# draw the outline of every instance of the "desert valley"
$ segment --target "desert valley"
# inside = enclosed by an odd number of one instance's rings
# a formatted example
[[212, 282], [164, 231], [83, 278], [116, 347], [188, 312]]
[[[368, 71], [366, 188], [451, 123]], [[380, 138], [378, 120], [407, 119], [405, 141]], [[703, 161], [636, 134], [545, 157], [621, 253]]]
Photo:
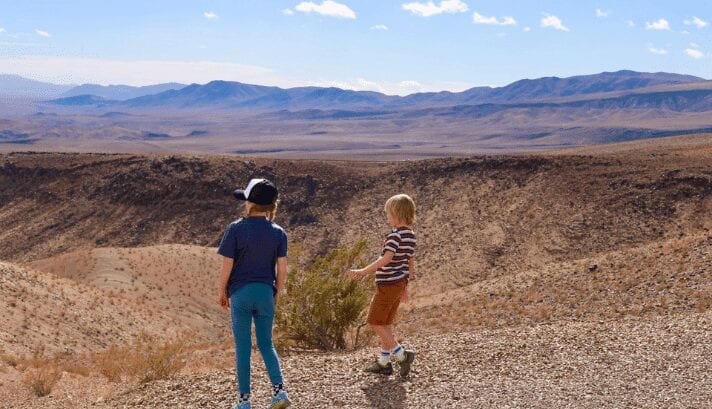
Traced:
[[[282, 362], [296, 408], [346, 407], [708, 407], [712, 393], [712, 134], [697, 134], [530, 153], [400, 161], [293, 160], [231, 155], [34, 152], [4, 153], [0, 158], [0, 408], [175, 408], [229, 407], [235, 394], [232, 342], [229, 332], [229, 316], [214, 304], [215, 281], [220, 261], [215, 250], [224, 227], [242, 214], [230, 191], [252, 177], [269, 177], [283, 189], [278, 220], [289, 232], [291, 245], [301, 250], [290, 260], [295, 269], [336, 248], [367, 239], [366, 259], [378, 253], [386, 228], [380, 205], [396, 190], [410, 193], [418, 205], [418, 265], [412, 300], [401, 313], [397, 329], [420, 354], [409, 379], [377, 379], [359, 371], [370, 355], [370, 348], [330, 352], [298, 348], [286, 351]], [[146, 344], [175, 346], [181, 364], [171, 377], [145, 382], [120, 372], [111, 362], [136, 360], [134, 353]], [[36, 397], [31, 384], [36, 378], [55, 380], [48, 396]], [[266, 394], [267, 385], [255, 380], [255, 394]], [[260, 360], [254, 360], [255, 376], [265, 376]]]

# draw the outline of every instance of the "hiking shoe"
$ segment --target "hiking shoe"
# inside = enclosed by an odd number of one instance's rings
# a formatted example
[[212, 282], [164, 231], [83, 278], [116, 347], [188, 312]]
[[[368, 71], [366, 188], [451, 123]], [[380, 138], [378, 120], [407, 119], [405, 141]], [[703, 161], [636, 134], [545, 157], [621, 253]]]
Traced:
[[241, 403], [237, 403], [234, 405], [234, 409], [250, 409], [252, 408], [250, 402], [243, 402]]
[[406, 377], [409, 373], [411, 369], [411, 366], [414, 360], [415, 356], [415, 352], [411, 350], [406, 350], [404, 353], [404, 359], [399, 362], [399, 372], [401, 377]]
[[288, 407], [292, 404], [286, 392], [282, 390], [276, 396], [272, 397], [271, 403], [268, 409], [283, 409]]
[[372, 373], [384, 375], [393, 375], [393, 367], [390, 362], [384, 366], [380, 365], [376, 360], [363, 370], [368, 373]]

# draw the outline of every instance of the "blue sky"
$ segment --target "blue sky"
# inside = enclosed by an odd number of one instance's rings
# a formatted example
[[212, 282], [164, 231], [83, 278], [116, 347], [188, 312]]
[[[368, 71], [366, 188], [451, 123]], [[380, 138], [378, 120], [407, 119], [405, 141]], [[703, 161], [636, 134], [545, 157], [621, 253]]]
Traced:
[[85, 0], [0, 0], [0, 72], [14, 73], [41, 80], [65, 83], [122, 83], [140, 85], [171, 81], [204, 83], [215, 78], [286, 87], [304, 85], [336, 86], [401, 94], [430, 90], [460, 90], [479, 85], [500, 86], [522, 78], [576, 75], [623, 69], [677, 72], [712, 78], [712, 3], [708, 0], [644, 0], [608, 1], [568, 0], [512, 1], [501, 0], [391, 1], [341, 0], [335, 1], [197, 0], [107, 1]]

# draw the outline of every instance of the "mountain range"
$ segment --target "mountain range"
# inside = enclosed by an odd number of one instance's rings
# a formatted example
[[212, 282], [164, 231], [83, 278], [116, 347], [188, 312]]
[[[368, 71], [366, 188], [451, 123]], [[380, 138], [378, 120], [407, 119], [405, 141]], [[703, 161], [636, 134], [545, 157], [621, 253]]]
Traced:
[[203, 84], [164, 84], [142, 87], [85, 85], [65, 90], [56, 98], [48, 98], [25, 105], [0, 101], [1, 126], [0, 151], [12, 151], [17, 149], [131, 152], [164, 151], [241, 154], [298, 158], [341, 158], [384, 159], [452, 156], [550, 149], [675, 135], [709, 133], [712, 127], [712, 82], [698, 77], [667, 73], [645, 73], [625, 70], [564, 78], [550, 77], [523, 80], [501, 87], [476, 87], [460, 92], [435, 92], [396, 96], [376, 92], [317, 87], [284, 88], [218, 80]]
[[[123, 97], [168, 88], [163, 91], [131, 98], [112, 98], [106, 87], [88, 86], [77, 87], [65, 93], [63, 98], [49, 101], [54, 104], [73, 106], [116, 106], [130, 108], [175, 108], [182, 109], [205, 108], [270, 111], [285, 110], [295, 111], [313, 109], [344, 109], [351, 110], [384, 109], [397, 110], [416, 108], [487, 104], [505, 104], [540, 101], [639, 89], [648, 87], [703, 83], [705, 79], [693, 76], [665, 73], [643, 73], [626, 70], [565, 78], [551, 77], [521, 80], [503, 87], [476, 87], [460, 92], [442, 92], [418, 93], [405, 96], [393, 96], [371, 91], [355, 91], [336, 88], [307, 87], [283, 88], [224, 81], [213, 81], [203, 85], [194, 84], [180, 88], [180, 84], [165, 84], [122, 92]], [[113, 95], [119, 94], [118, 90], [124, 86], [117, 86]], [[102, 98], [87, 98], [87, 94]]]

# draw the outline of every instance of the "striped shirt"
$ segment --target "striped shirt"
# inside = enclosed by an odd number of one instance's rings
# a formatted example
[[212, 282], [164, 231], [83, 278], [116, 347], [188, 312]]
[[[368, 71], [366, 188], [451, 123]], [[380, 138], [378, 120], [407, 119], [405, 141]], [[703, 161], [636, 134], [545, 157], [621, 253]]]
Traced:
[[385, 255], [386, 251], [390, 251], [394, 253], [392, 260], [376, 272], [375, 282], [378, 284], [388, 284], [397, 282], [407, 279], [409, 274], [409, 266], [408, 261], [414, 256], [416, 244], [416, 238], [415, 234], [410, 228], [400, 227], [393, 230], [386, 238], [382, 255]]

